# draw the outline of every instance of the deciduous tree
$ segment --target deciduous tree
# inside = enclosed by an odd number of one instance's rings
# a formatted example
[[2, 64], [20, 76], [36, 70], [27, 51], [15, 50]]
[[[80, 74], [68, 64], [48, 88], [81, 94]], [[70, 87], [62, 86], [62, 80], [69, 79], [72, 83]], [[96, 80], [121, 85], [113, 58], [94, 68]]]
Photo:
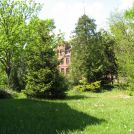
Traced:
[[39, 9], [40, 9], [40, 6], [32, 1], [33, 0], [24, 1], [26, 0], [17, 1], [19, 0], [13, 1], [15, 0], [1, 0], [0, 3], [0, 61], [2, 65], [4, 68], [4, 70], [7, 75], [8, 81], [9, 86], [10, 84], [10, 79], [11, 73], [16, 65], [15, 64], [17, 58], [21, 59], [23, 49], [29, 38], [29, 36], [31, 33], [29, 31], [28, 23], [32, 17], [34, 17]]

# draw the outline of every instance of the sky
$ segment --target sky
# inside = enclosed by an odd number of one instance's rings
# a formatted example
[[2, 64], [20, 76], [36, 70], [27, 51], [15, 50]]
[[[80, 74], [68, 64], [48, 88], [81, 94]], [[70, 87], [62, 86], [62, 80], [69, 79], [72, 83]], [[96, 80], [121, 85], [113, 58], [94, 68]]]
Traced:
[[65, 40], [69, 40], [72, 32], [74, 31], [76, 23], [78, 22], [79, 17], [81, 17], [84, 13], [85, 10], [85, 14], [89, 16], [91, 18], [96, 20], [97, 28], [98, 29], [102, 29], [100, 28], [107, 29], [108, 27], [108, 18], [109, 18], [111, 13], [117, 10], [122, 11], [131, 7], [134, 2], [134, 0], [35, 0], [39, 2], [44, 6], [39, 14], [39, 16], [42, 20], [43, 19], [49, 18], [54, 20], [56, 28], [55, 33], [59, 33], [60, 30], [65, 36]]

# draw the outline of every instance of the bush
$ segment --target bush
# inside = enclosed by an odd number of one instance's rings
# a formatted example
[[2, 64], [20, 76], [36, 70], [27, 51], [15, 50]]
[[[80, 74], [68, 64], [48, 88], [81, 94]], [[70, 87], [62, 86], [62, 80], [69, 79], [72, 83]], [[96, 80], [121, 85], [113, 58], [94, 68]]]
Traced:
[[0, 89], [0, 99], [9, 98], [11, 98], [12, 97], [11, 92], [7, 91], [9, 90]]
[[26, 90], [25, 92], [28, 97], [46, 98], [64, 98], [65, 96], [65, 90], [69, 89], [66, 87], [68, 87], [66, 83], [65, 82], [64, 76], [63, 78], [59, 73], [57, 69], [54, 71], [55, 70], [51, 70], [48, 68], [43, 68], [45, 69], [41, 69], [35, 72], [31, 72], [27, 77], [27, 81]]
[[129, 96], [134, 96], [134, 92], [132, 91], [130, 91], [129, 94]]
[[101, 90], [101, 81], [95, 81], [97, 82], [93, 82], [91, 83], [86, 85], [87, 90], [95, 92], [100, 92]]
[[4, 99], [9, 98], [26, 98], [25, 94], [22, 92], [17, 92], [11, 89], [5, 88], [1, 88], [0, 91], [0, 99], [2, 99], [6, 98]]
[[101, 81], [97, 81], [95, 82], [89, 83], [84, 79], [85, 80], [80, 80], [80, 85], [75, 86], [74, 89], [74, 90], [85, 91], [99, 92], [101, 91]]

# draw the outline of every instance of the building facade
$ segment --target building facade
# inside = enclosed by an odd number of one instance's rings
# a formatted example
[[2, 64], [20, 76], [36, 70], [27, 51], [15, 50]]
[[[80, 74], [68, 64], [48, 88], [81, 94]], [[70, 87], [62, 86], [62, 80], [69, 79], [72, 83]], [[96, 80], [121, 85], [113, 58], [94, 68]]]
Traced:
[[60, 44], [57, 49], [58, 60], [59, 62], [60, 63], [58, 67], [59, 67], [59, 71], [61, 72], [65, 75], [67, 75], [69, 72], [69, 68], [71, 60], [71, 48], [69, 44], [67, 43], [63, 43], [65, 44]]

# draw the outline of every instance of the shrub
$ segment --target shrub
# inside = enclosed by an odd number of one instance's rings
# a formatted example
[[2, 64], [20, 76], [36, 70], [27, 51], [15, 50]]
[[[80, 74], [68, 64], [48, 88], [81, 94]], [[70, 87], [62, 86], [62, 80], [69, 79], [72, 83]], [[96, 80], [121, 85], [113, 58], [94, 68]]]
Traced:
[[78, 85], [74, 87], [74, 90], [81, 91], [86, 91], [86, 87], [83, 85]]
[[95, 92], [97, 92], [101, 91], [101, 81], [95, 81], [97, 82], [93, 82], [91, 83], [86, 85], [87, 90]]
[[13, 97], [12, 96], [10, 91], [9, 93], [9, 90], [0, 89], [0, 99], [9, 98]]
[[132, 90], [130, 93], [129, 91], [129, 96], [134, 96], [134, 94]]
[[0, 99], [9, 98], [26, 98], [25, 94], [22, 92], [17, 92], [11, 89], [7, 88], [0, 88]]
[[80, 85], [75, 86], [74, 89], [74, 90], [85, 91], [99, 92], [101, 91], [101, 81], [98, 81], [90, 83], [86, 82], [86, 80], [80, 80]]
[[64, 76], [63, 78], [59, 73], [57, 69], [55, 71], [53, 70], [48, 69], [50, 68], [45, 68], [34, 72], [31, 72], [27, 77], [27, 83], [26, 90], [25, 92], [28, 97], [46, 98], [61, 98], [65, 97], [65, 91], [67, 88], [67, 84], [65, 82]]

